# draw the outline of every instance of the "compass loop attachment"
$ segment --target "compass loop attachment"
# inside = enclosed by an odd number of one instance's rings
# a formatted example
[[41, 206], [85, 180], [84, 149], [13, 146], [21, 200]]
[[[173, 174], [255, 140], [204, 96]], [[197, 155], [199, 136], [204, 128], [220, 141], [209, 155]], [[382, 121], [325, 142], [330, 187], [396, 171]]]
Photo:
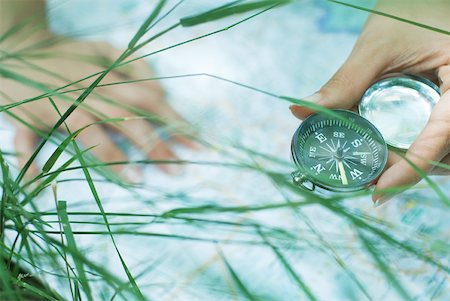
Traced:
[[314, 183], [308, 180], [308, 179], [305, 175], [301, 173], [302, 172], [298, 170], [291, 173], [291, 174], [293, 181], [293, 183], [299, 187], [303, 188], [310, 191], [314, 191], [316, 187]]

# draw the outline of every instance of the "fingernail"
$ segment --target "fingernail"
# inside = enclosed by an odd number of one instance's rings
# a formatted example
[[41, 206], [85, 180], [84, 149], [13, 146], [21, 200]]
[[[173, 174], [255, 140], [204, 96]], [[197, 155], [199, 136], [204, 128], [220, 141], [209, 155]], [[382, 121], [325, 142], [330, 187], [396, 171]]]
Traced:
[[320, 93], [317, 92], [309, 96], [302, 98], [300, 99], [302, 100], [310, 102], [316, 102], [320, 101], [321, 98]]
[[[319, 92], [317, 92], [309, 96], [301, 98], [299, 99], [303, 101], [316, 103], [320, 101], [321, 97]], [[298, 108], [302, 106], [298, 105], [294, 104], [295, 105], [291, 105], [289, 108], [293, 113], [295, 116], [295, 112], [294, 111]]]
[[377, 208], [388, 202], [388, 201], [392, 199], [392, 196], [385, 196], [383, 197], [378, 198], [380, 199], [375, 200], [373, 204], [374, 208]]
[[296, 112], [295, 111], [297, 107], [300, 107], [297, 105], [291, 105], [289, 106], [289, 110], [290, 110], [292, 114], [296, 115]]

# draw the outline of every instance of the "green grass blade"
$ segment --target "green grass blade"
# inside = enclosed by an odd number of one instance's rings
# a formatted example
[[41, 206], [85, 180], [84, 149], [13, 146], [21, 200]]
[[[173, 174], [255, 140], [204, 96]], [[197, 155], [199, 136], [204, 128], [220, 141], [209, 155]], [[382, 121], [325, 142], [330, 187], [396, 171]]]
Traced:
[[367, 238], [366, 238], [364, 234], [360, 232], [358, 232], [360, 240], [364, 243], [363, 244], [376, 263], [381, 272], [384, 274], [390, 285], [392, 285], [401, 297], [404, 300], [409, 301], [413, 300], [406, 290], [397, 278], [394, 273], [385, 261], [381, 257], [379, 254], [380, 251], [376, 249], [375, 245]]
[[291, 277], [297, 284], [301, 290], [301, 291], [305, 293], [307, 297], [310, 301], [318, 301], [318, 300], [314, 295], [311, 290], [303, 280], [300, 275], [296, 272], [294, 270], [291, 265], [276, 246], [272, 244], [266, 236], [261, 230], [262, 229], [258, 228], [258, 232], [263, 239], [265, 243], [269, 246], [284, 268]]
[[426, 181], [426, 182], [429, 186], [434, 191], [444, 204], [445, 204], [450, 207], [450, 197], [446, 195], [438, 185], [428, 176], [426, 172], [425, 172], [421, 169], [408, 158], [404, 155], [400, 154], [402, 158], [406, 161], [422, 179]]
[[[72, 231], [67, 213], [67, 203], [64, 201], [57, 201], [57, 207], [58, 215], [62, 225], [66, 239], [67, 243], [67, 247], [75, 252], [79, 253], [76, 244], [74, 235]], [[86, 293], [88, 300], [94, 300], [92, 294], [86, 274], [83, 263], [73, 258], [74, 260], [81, 286], [83, 287], [83, 291]]]
[[60, 156], [71, 142], [81, 133], [81, 129], [73, 133], [62, 142], [52, 154], [46, 162], [42, 168], [43, 172], [48, 172], [54, 165]]
[[238, 275], [232, 267], [230, 263], [228, 261], [220, 248], [218, 248], [218, 251], [221, 258], [225, 265], [227, 270], [230, 274], [231, 278], [239, 290], [247, 300], [256, 301], [258, 300], [258, 298], [252, 294], [241, 280]]
[[[25, 297], [29, 300], [38, 301], [40, 300], [57, 301], [64, 300], [61, 298], [57, 299], [45, 291], [38, 288], [27, 283], [26, 282], [15, 279], [15, 284], [22, 287], [27, 290], [27, 294]], [[17, 294], [14, 299], [17, 300], [18, 296], [22, 293]], [[33, 299], [28, 299], [28, 298], [32, 298]]]
[[8, 300], [14, 300], [14, 292], [12, 284], [10, 277], [10, 272], [8, 267], [5, 263], [4, 257], [2, 252], [0, 259], [0, 286], [1, 288], [0, 293], [5, 295], [3, 296], [10, 299]]
[[248, 12], [254, 10], [259, 9], [263, 9], [269, 7], [273, 7], [278, 5], [290, 3], [290, 0], [265, 0], [261, 1], [256, 1], [251, 3], [237, 4], [243, 1], [234, 1], [217, 8], [208, 11], [203, 13], [198, 14], [194, 16], [187, 17], [180, 19], [180, 24], [185, 27], [195, 26], [200, 24], [213, 21], [231, 16], [236, 14], [240, 14]]
[[153, 11], [152, 12], [149, 16], [143, 23], [136, 34], [134, 36], [131, 40], [128, 45], [128, 49], [132, 49], [143, 35], [146, 33], [151, 24], [159, 14], [163, 8], [166, 2], [166, 0], [160, 0]]
[[390, 14], [375, 10], [360, 6], [340, 1], [334, 0], [327, 0], [327, 1], [338, 4], [364, 11], [374, 14], [393, 19], [402, 22], [416, 26], [422, 28], [447, 35], [450, 35], [450, 32], [446, 30], [431, 26], [403, 18]]
[[446, 273], [450, 274], [450, 266], [440, 262], [434, 258], [427, 254], [418, 250], [409, 244], [399, 241], [392, 236], [388, 233], [383, 231], [377, 227], [371, 225], [355, 215], [344, 210], [336, 210], [335, 205], [330, 205], [326, 207], [328, 207], [332, 212], [336, 212], [341, 215], [345, 217], [347, 220], [352, 222], [357, 229], [362, 229], [367, 231], [375, 235], [385, 242], [389, 244], [405, 251], [413, 255], [419, 259], [446, 272]]
[[123, 268], [133, 288], [137, 298], [140, 300], [146, 300], [139, 288], [127, 266], [117, 246], [109, 224], [108, 217], [104, 214], [105, 212], [99, 196], [96, 189], [91, 176], [88, 170], [85, 166], [85, 162], [80, 150], [76, 147], [77, 151], [79, 154], [79, 159], [80, 163], [83, 167], [82, 169], [84, 173], [87, 182], [95, 200], [98, 207], [101, 213], [110, 237]]

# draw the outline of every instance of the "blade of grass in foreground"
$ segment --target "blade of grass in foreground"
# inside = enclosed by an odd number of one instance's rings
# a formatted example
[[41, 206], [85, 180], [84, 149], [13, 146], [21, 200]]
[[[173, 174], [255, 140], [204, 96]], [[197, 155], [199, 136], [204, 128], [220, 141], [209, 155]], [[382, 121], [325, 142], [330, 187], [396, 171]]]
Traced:
[[14, 300], [14, 294], [15, 296], [13, 289], [10, 276], [11, 272], [10, 273], [9, 269], [5, 263], [6, 261], [4, 260], [3, 251], [2, 253], [1, 251], [2, 255], [0, 259], [0, 276], [1, 290], [1, 294], [3, 294], [5, 298], [9, 298], [9, 300]]
[[[15, 284], [22, 287], [27, 290], [28, 294], [25, 296], [28, 300], [33, 300], [37, 301], [40, 300], [59, 301], [59, 300], [50, 295], [46, 292], [34, 286], [30, 285], [25, 282], [18, 279], [14, 279]], [[14, 298], [9, 300], [17, 300], [18, 295], [16, 294], [15, 293]], [[36, 296], [43, 298], [44, 299], [36, 299]], [[22, 300], [22, 296], [19, 295]], [[32, 295], [30, 297], [29, 293], [30, 294]], [[29, 298], [34, 298], [32, 299], [28, 299]]]
[[[69, 136], [60, 143], [56, 149], [45, 163], [42, 169], [44, 173], [48, 173], [62, 154], [64, 152], [71, 142], [75, 142], [76, 137], [83, 131], [92, 126], [96, 125], [107, 124], [111, 124], [140, 118], [126, 117], [121, 118], [110, 118], [91, 123], [79, 129], [72, 133], [70, 131], [66, 126], [66, 130], [69, 132]], [[96, 147], [93, 146], [89, 148]]]
[[409, 244], [396, 240], [393, 236], [370, 224], [350, 213], [345, 210], [336, 210], [335, 205], [330, 204], [326, 207], [330, 210], [346, 217], [348, 221], [352, 222], [356, 229], [362, 229], [375, 235], [390, 245], [395, 246], [420, 259], [427, 263], [436, 267], [444, 271], [449, 274], [450, 272], [450, 267], [444, 263], [440, 262], [434, 258], [430, 255], [415, 248]]
[[[326, 239], [319, 229], [316, 228], [311, 220], [300, 209], [296, 210], [294, 206], [290, 206], [293, 212], [299, 219], [303, 221], [312, 232], [318, 238], [322, 245], [321, 249], [328, 255], [337, 263], [356, 285], [368, 300], [373, 300], [369, 294], [363, 283], [359, 280], [357, 276], [345, 262], [332, 245]], [[285, 187], [298, 194], [299, 188], [289, 181], [289, 182], [279, 174], [271, 173], [267, 173], [267, 175], [271, 180], [284, 199], [286, 204], [292, 204], [292, 200], [287, 196], [281, 188]], [[334, 198], [325, 199], [321, 198], [317, 195], [309, 194], [309, 198], [317, 199], [317, 205], [325, 205], [329, 203], [333, 203], [342, 199], [342, 196], [338, 196]]]
[[[91, 261], [81, 253], [74, 249], [70, 249], [59, 241], [54, 239], [46, 233], [49, 232], [42, 228], [40, 224], [36, 223], [32, 224], [39, 230], [31, 230], [30, 233], [40, 239], [44, 243], [55, 249], [62, 258], [64, 256], [59, 252], [58, 247], [63, 248], [66, 252], [70, 253], [74, 260], [80, 260], [84, 265], [88, 266], [90, 270], [94, 271], [97, 275], [101, 275], [103, 280], [107, 282], [111, 287], [122, 287], [124, 284], [124, 282], [116, 276], [106, 269], [96, 264]], [[62, 234], [56, 230], [54, 234]], [[73, 232], [74, 235], [80, 232]], [[108, 236], [108, 231], [104, 233]], [[130, 292], [134, 292], [131, 289]]]
[[218, 252], [226, 267], [233, 281], [239, 290], [246, 298], [247, 299], [252, 301], [256, 301], [259, 299], [251, 293], [241, 280], [230, 264], [227, 260], [219, 246], [218, 248]]
[[366, 249], [372, 257], [377, 264], [380, 271], [384, 274], [390, 285], [392, 285], [401, 297], [403, 300], [410, 301], [414, 300], [409, 296], [406, 290], [397, 278], [386, 262], [381, 258], [379, 249], [378, 251], [373, 243], [367, 238], [365, 236], [361, 231], [358, 231], [358, 235], [360, 239], [363, 243]]
[[293, 1], [291, 0], [264, 0], [262, 1], [254, 1], [256, 2], [238, 4], [243, 1], [236, 1], [226, 4], [222, 6], [197, 15], [183, 18], [180, 20], [180, 24], [185, 27], [193, 26], [209, 22], [228, 17], [235, 14], [239, 14], [247, 12], [258, 9], [263, 9], [269, 7], [274, 7], [281, 4], [286, 4]]
[[2, 174], [2, 195], [0, 207], [0, 242], [4, 243], [4, 232], [6, 220], [5, 211], [5, 207], [6, 207], [12, 191], [10, 184], [9, 170], [8, 166], [4, 160], [3, 154], [0, 151], [0, 163]]
[[428, 175], [408, 158], [404, 155], [401, 155], [404, 160], [408, 163], [421, 178], [425, 180], [430, 187], [434, 190], [437, 195], [442, 201], [445, 204], [450, 207], [450, 199], [434, 181], [432, 181]]
[[128, 45], [128, 49], [132, 49], [143, 35], [146, 33], [151, 24], [159, 14], [164, 6], [166, 2], [166, 0], [160, 0], [153, 11], [152, 12], [149, 16], [143, 23], [139, 29], [137, 33], [131, 40]]
[[79, 129], [67, 137], [57, 148], [49, 158], [44, 165], [42, 169], [43, 173], [49, 172], [56, 162], [57, 160], [71, 142], [81, 133], [82, 129]]
[[[71, 270], [75, 276], [75, 273], [67, 259], [67, 253], [63, 248], [61, 252], [61, 253], [66, 266], [66, 273], [69, 286], [70, 292], [74, 300], [77, 300], [76, 296], [80, 295], [78, 283], [74, 281], [74, 285], [72, 285], [72, 281], [70, 273]], [[58, 221], [57, 219], [58, 226], [59, 231], [61, 232], [60, 236], [61, 240], [61, 244], [64, 244], [64, 240], [63, 227], [59, 212], [58, 211], [58, 201], [57, 184], [53, 184], [52, 187], [55, 206], [57, 213]], [[69, 218], [67, 214], [67, 210], [66, 209], [65, 213], [67, 216], [67, 220], [69, 220]]]
[[[348, 3], [335, 0], [327, 0], [327, 1], [338, 4], [364, 11], [374, 14], [390, 18], [399, 21], [413, 25], [419, 27], [430, 30], [435, 32], [440, 33], [447, 35], [450, 35], [450, 32], [446, 30], [431, 26], [403, 18], [390, 14], [360, 6]], [[431, 2], [430, 5], [432, 5]]]
[[[67, 247], [75, 252], [79, 253], [75, 240], [74, 235], [70, 226], [69, 219], [67, 213], [67, 203], [64, 201], [57, 201], [57, 207], [58, 215], [62, 225], [66, 239], [67, 243]], [[78, 274], [79, 280], [84, 292], [86, 293], [88, 300], [93, 300], [91, 289], [85, 272], [83, 263], [79, 261], [75, 258], [73, 258]]]
[[277, 247], [273, 245], [259, 227], [258, 228], [257, 230], [260, 235], [265, 243], [269, 246], [282, 265], [288, 273], [297, 284], [301, 290], [305, 293], [309, 300], [313, 301], [317, 301], [318, 300], [314, 295], [311, 290], [306, 284], [298, 273], [294, 271], [290, 264]]
[[[43, 181], [39, 182], [37, 186], [32, 191], [25, 195], [24, 199], [20, 203], [21, 206], [25, 206], [35, 198], [43, 189], [47, 187], [66, 169], [74, 162], [75, 162], [79, 155], [75, 155], [61, 165], [58, 169], [51, 173]], [[39, 180], [43, 178], [39, 176], [29, 182], [28, 182], [23, 185], [24, 188], [28, 187]], [[85, 153], [92, 150], [93, 146], [83, 151]], [[85, 181], [84, 177], [82, 181]]]
[[[74, 139], [70, 139], [69, 142], [72, 141], [78, 157], [78, 159], [82, 167], [86, 180], [89, 184], [89, 186], [94, 197], [101, 212], [106, 226], [109, 234], [112, 240], [113, 244], [120, 259], [122, 265], [133, 288], [139, 300], [145, 300], [139, 288], [136, 283], [120, 253], [113, 237], [107, 217], [104, 214], [103, 205], [102, 207], [101, 202], [96, 190], [89, 172], [85, 166], [84, 155], [84, 151], [81, 151]], [[86, 128], [92, 125], [88, 125], [80, 129], [75, 133], [71, 133], [71, 132], [65, 123], [64, 123], [70, 135], [69, 138], [70, 138], [75, 134], [75, 137], [80, 132]], [[55, 162], [64, 149], [60, 150], [59, 151], [59, 147], [50, 158], [54, 155], [56, 156]], [[50, 99], [55, 109], [61, 117], [61, 114], [50, 97]], [[99, 122], [105, 122], [103, 120]]]
[[175, 208], [163, 213], [161, 217], [166, 218], [174, 218], [184, 214], [195, 214], [232, 212], [243, 213], [248, 212], [270, 210], [290, 207], [293, 208], [310, 205], [316, 204], [319, 202], [314, 200], [312, 201], [293, 201], [289, 204], [285, 203], [271, 203], [263, 205], [253, 206], [242, 206], [228, 207], [212, 205], [201, 206], [197, 207]]
[[127, 276], [136, 295], [139, 300], [146, 300], [139, 288], [127, 266], [118, 248], [116, 243], [107, 217], [101, 201], [96, 189], [89, 171], [85, 166], [86, 164], [80, 149], [75, 145], [76, 149], [79, 154], [79, 161], [82, 166], [83, 171], [87, 182], [99, 209], [102, 214], [104, 221], [110, 237], [123, 268]]

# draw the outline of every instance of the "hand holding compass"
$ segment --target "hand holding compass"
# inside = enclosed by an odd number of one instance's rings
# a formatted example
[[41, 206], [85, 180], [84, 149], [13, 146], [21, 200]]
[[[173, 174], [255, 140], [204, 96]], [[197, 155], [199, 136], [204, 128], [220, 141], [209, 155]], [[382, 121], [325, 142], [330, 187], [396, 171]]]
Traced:
[[[413, 111], [418, 114], [424, 113], [427, 117], [426, 125], [409, 147], [405, 157], [425, 172], [437, 174], [449, 174], [449, 170], [434, 166], [431, 161], [450, 164], [450, 35], [441, 33], [381, 16], [371, 15], [350, 56], [344, 64], [325, 86], [307, 100], [313, 101], [330, 109], [350, 109], [355, 107], [366, 90], [377, 79], [386, 74], [400, 71], [409, 73], [425, 75], [439, 86], [441, 97], [432, 110], [418, 105], [405, 108], [401, 114], [392, 114], [398, 118], [392, 122], [402, 128], [404, 118], [411, 117]], [[406, 5], [400, 1], [380, 1], [377, 10], [450, 32], [450, 3], [446, 1], [436, 1], [432, 4], [422, 1], [407, 1]], [[373, 201], [384, 202], [388, 196], [381, 194], [385, 189], [417, 183], [421, 178], [411, 165], [393, 152], [390, 152], [387, 167], [378, 180], [376, 188], [379, 192], [373, 195]], [[304, 119], [313, 113], [310, 109], [292, 105], [291, 110], [299, 119]]]

